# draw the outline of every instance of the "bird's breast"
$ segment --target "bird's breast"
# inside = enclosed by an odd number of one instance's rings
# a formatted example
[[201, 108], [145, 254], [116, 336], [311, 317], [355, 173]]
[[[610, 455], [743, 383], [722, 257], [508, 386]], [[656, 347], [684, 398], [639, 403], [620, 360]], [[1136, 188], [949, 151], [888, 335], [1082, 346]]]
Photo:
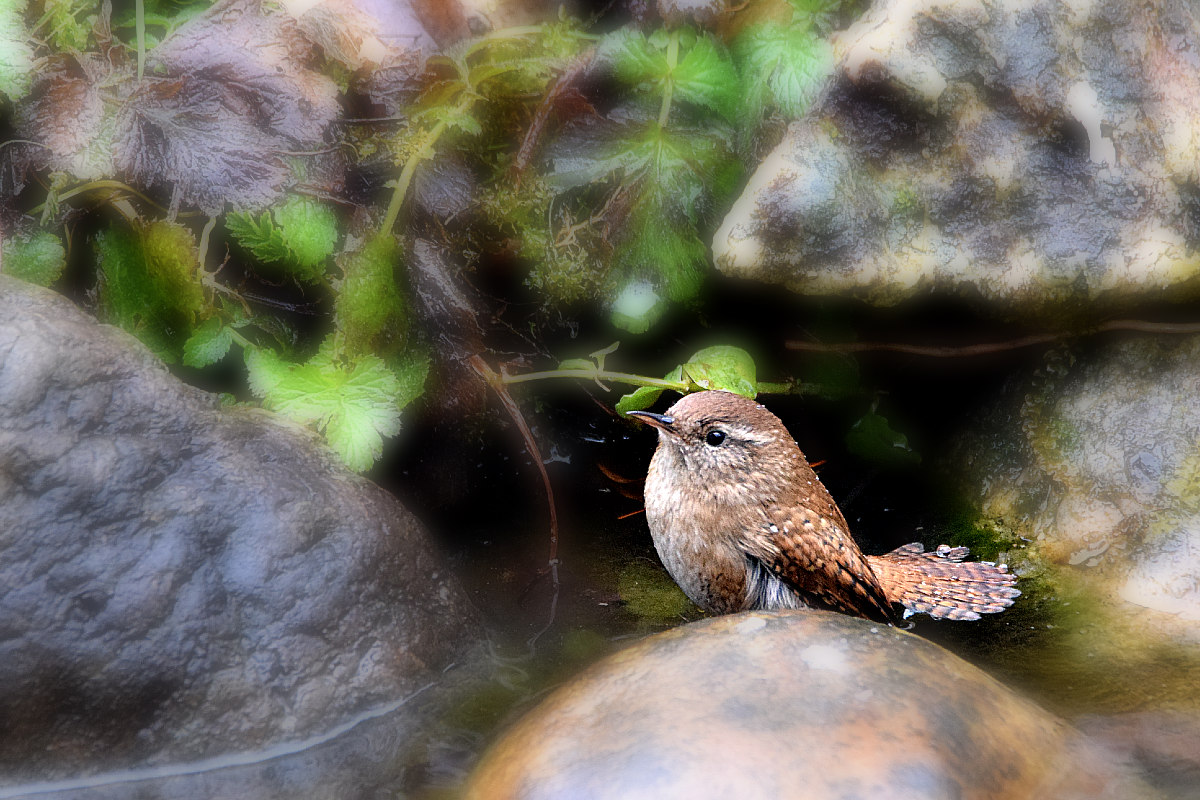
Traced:
[[694, 603], [713, 613], [728, 613], [746, 608], [749, 576], [747, 556], [737, 544], [738, 537], [736, 516], [727, 512], [704, 488], [673, 479], [653, 462], [645, 486], [646, 517], [655, 546], [661, 560], [676, 582]]

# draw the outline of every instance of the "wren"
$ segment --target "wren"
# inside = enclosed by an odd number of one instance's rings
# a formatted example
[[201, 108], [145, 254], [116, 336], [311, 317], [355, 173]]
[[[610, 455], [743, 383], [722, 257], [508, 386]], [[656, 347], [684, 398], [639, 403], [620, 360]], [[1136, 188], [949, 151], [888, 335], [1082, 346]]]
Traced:
[[970, 620], [1008, 608], [1020, 594], [1007, 567], [986, 562], [965, 562], [968, 548], [941, 546], [929, 553], [917, 542], [880, 556], [864, 555], [852, 538], [842, 513], [781, 421], [758, 402], [726, 391], [706, 391], [684, 396], [664, 414], [628, 412], [632, 416], [658, 430], [658, 443], [645, 484], [646, 517], [657, 550], [668, 571], [692, 601], [712, 614], [753, 609], [824, 608], [892, 624], [917, 612], [955, 620]]

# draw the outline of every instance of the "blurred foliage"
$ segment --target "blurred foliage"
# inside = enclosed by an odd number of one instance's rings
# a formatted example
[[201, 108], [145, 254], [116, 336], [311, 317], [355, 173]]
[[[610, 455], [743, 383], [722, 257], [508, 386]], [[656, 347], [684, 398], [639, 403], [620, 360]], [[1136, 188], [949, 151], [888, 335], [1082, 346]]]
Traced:
[[[490, 331], [537, 330], [604, 310], [612, 327], [633, 335], [652, 331], [667, 310], [694, 307], [709, 270], [708, 240], [736, 193], [766, 118], [799, 116], [822, 88], [831, 66], [826, 36], [845, 7], [825, 0], [792, 1], [791, 17], [747, 26], [730, 42], [714, 19], [682, 16], [639, 25], [560, 18], [458, 41], [414, 65], [412, 53], [376, 39], [377, 53], [365, 47], [379, 29], [364, 6], [317, 19], [320, 9], [254, 0], [155, 0], [109, 5], [79, 0], [0, 0], [0, 103], [17, 133], [0, 150], [3, 271], [44, 286], [80, 280], [98, 316], [135, 334], [166, 362], [204, 370], [241, 351], [246, 384], [228, 388], [320, 431], [351, 468], [367, 469], [400, 428], [401, 410], [423, 392], [428, 374], [450, 358], [445, 341], [482, 343]], [[733, 347], [700, 350], [661, 380], [622, 373], [636, 389], [617, 403], [622, 410], [645, 407], [667, 389], [725, 388], [752, 396], [760, 390], [751, 356]], [[511, 321], [470, 306], [472, 272], [506, 258], [527, 293], [525, 319]], [[423, 272], [411, 256], [418, 237], [460, 257], [448, 276]], [[591, 378], [602, 371], [602, 356], [551, 374]], [[447, 164], [467, 177], [458, 206], [446, 184]], [[364, 118], [348, 119], [351, 103], [371, 109]], [[400, 89], [386, 90], [396, 73], [406, 76]]]
[[29, 282], [44, 286], [50, 286], [60, 277], [65, 267], [65, 253], [60, 238], [47, 231], [38, 231], [29, 237], [9, 237], [4, 240], [2, 258], [6, 272]]
[[25, 96], [32, 84], [32, 76], [34, 53], [23, 20], [28, 4], [23, 0], [1, 0], [0, 5], [0, 93], [10, 100], [17, 100]]

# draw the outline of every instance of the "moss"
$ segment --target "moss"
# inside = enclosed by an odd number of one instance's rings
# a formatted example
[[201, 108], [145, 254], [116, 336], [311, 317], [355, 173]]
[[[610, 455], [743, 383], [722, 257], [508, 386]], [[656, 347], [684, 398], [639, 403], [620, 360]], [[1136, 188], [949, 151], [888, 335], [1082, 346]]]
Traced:
[[950, 508], [947, 525], [938, 533], [937, 542], [926, 542], [927, 547], [945, 542], [955, 546], [965, 546], [969, 548], [973, 560], [1001, 561], [1001, 555], [1022, 545], [1021, 537], [1001, 520], [986, 518], [977, 512], [971, 504], [960, 498], [953, 498], [946, 502]]
[[1168, 502], [1172, 502], [1180, 508], [1189, 512], [1195, 512], [1200, 511], [1200, 448], [1187, 456], [1178, 466], [1170, 478], [1165, 484], [1165, 494]]
[[528, 265], [527, 284], [548, 307], [594, 300], [600, 297], [607, 275], [606, 263], [595, 255], [607, 249], [598, 236], [595, 224], [577, 222], [569, 204], [556, 197], [548, 185], [534, 176], [518, 182], [503, 179], [485, 190], [482, 207], [488, 222], [509, 238], [518, 257]]
[[896, 190], [892, 195], [889, 204], [890, 216], [914, 219], [924, 218], [925, 213], [924, 202], [912, 186], [905, 185]]
[[642, 621], [652, 624], [684, 621], [687, 613], [695, 607], [666, 572], [644, 561], [634, 561], [623, 570], [618, 580], [618, 591], [628, 610]]
[[972, 547], [972, 556], [994, 561], [1002, 552], [1011, 570], [1017, 574], [1022, 595], [1009, 610], [966, 625], [947, 625], [917, 617], [917, 633], [943, 644], [1009, 683], [1023, 688], [1048, 708], [1069, 718], [1085, 714], [1110, 713], [1153, 708], [1198, 708], [1194, 687], [1200, 678], [1200, 655], [1193, 645], [1174, 639], [1146, 622], [1162, 620], [1163, 616], [1102, 595], [1096, 586], [1101, 579], [1093, 570], [1052, 564], [1036, 544], [1027, 544], [1001, 521], [983, 519], [964, 506], [952, 516], [950, 543]]

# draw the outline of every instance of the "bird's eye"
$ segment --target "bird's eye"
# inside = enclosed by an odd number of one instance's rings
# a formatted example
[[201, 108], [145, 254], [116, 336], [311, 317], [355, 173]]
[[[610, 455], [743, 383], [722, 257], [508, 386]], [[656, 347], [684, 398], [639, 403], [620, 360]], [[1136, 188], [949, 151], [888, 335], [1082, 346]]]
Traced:
[[726, 433], [720, 430], [711, 430], [706, 436], [706, 442], [709, 446], [716, 447], [720, 446], [726, 440]]

